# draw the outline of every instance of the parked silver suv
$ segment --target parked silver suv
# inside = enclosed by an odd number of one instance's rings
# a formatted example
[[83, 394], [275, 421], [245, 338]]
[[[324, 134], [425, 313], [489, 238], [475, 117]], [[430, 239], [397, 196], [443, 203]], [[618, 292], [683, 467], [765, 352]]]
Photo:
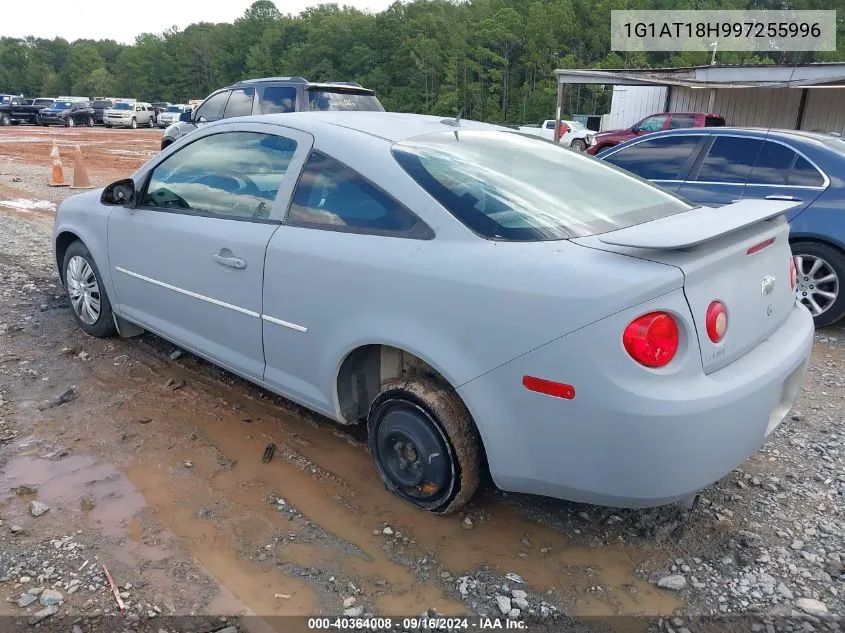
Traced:
[[205, 123], [227, 118], [257, 114], [286, 113], [300, 111], [353, 110], [360, 111], [385, 111], [373, 92], [354, 82], [328, 82], [320, 83], [310, 82], [301, 77], [275, 77], [246, 80], [216, 91], [210, 95], [192, 113], [184, 113], [177, 122], [166, 128], [161, 144], [162, 150], [178, 139]]
[[115, 104], [104, 112], [103, 121], [106, 127], [126, 127], [134, 129], [140, 126], [155, 127], [155, 114], [151, 104], [143, 102], [136, 102], [132, 103], [120, 102]]

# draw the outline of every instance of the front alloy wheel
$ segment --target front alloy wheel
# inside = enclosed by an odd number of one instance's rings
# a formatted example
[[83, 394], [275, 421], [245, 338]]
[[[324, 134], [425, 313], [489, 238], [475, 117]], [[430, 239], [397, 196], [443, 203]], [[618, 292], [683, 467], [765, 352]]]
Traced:
[[74, 127], [75, 125], [75, 120], [72, 118], [74, 117], [68, 117], [65, 124], [66, 124], [67, 127]]
[[570, 148], [578, 152], [582, 152], [586, 150], [586, 144], [584, 140], [580, 139], [575, 139], [570, 143]]
[[796, 276], [795, 294], [797, 300], [807, 307], [814, 319], [816, 326], [823, 327], [834, 323], [845, 315], [845, 296], [841, 291], [841, 283], [845, 277], [845, 255], [837, 249], [827, 244], [812, 242], [800, 242], [792, 245]]

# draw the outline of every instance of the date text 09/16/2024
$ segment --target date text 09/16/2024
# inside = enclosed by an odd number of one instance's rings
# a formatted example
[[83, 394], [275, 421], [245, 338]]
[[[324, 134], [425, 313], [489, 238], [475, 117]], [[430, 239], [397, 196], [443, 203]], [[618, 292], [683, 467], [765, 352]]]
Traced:
[[405, 631], [451, 631], [474, 630], [527, 630], [525, 621], [503, 618], [479, 617], [475, 618], [447, 618], [437, 617], [433, 618], [415, 617], [398, 618], [382, 617], [359, 618], [349, 617], [317, 617], [308, 619], [308, 629], [322, 631], [337, 630], [380, 631], [400, 630]]

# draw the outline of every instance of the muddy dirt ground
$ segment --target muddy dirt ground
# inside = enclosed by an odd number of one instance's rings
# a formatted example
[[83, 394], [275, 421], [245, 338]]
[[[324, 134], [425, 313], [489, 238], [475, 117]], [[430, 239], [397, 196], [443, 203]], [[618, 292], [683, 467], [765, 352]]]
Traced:
[[[812, 364], [792, 416], [748, 462], [706, 491], [696, 511], [670, 507], [647, 510], [617, 510], [499, 492], [490, 485], [460, 515], [434, 518], [387, 494], [371, 464], [360, 429], [342, 429], [150, 335], [129, 339], [92, 340], [76, 327], [52, 268], [49, 235], [56, 204], [75, 191], [48, 187], [51, 143], [57, 140], [71, 181], [73, 147], [79, 144], [95, 186], [126, 176], [157, 151], [160, 130], [52, 129], [22, 126], [0, 128], [0, 592], [0, 615], [26, 616], [29, 623], [87, 630], [112, 617], [120, 629], [218, 630], [231, 625], [257, 630], [307, 630], [307, 620], [274, 616], [361, 615], [401, 616], [483, 614], [524, 622], [527, 630], [699, 631], [712, 629], [783, 631], [840, 629], [845, 593], [845, 329], [819, 331]], [[122, 614], [102, 565], [112, 575], [125, 610]], [[275, 459], [263, 464], [261, 456], [270, 441], [277, 446]]]

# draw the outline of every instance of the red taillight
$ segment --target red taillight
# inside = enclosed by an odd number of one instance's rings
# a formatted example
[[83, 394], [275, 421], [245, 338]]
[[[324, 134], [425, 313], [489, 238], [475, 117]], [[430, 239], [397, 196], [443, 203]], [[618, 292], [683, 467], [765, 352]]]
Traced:
[[677, 325], [672, 316], [664, 312], [653, 312], [638, 317], [627, 326], [623, 334], [623, 343], [626, 350], [635, 361], [647, 367], [662, 367], [668, 364], [676, 354], [679, 344], [679, 334]]
[[726, 307], [719, 301], [712, 301], [708, 307], [706, 313], [706, 328], [708, 336], [713, 343], [718, 343], [722, 341], [726, 333], [728, 325], [728, 317]]
[[766, 240], [755, 245], [751, 247], [747, 250], [747, 255], [751, 255], [755, 253], [759, 252], [770, 246], [774, 243], [776, 238], [773, 237]]
[[793, 257], [791, 257], [789, 262], [790, 266], [790, 277], [791, 287], [794, 291], [797, 281], [797, 271]]

